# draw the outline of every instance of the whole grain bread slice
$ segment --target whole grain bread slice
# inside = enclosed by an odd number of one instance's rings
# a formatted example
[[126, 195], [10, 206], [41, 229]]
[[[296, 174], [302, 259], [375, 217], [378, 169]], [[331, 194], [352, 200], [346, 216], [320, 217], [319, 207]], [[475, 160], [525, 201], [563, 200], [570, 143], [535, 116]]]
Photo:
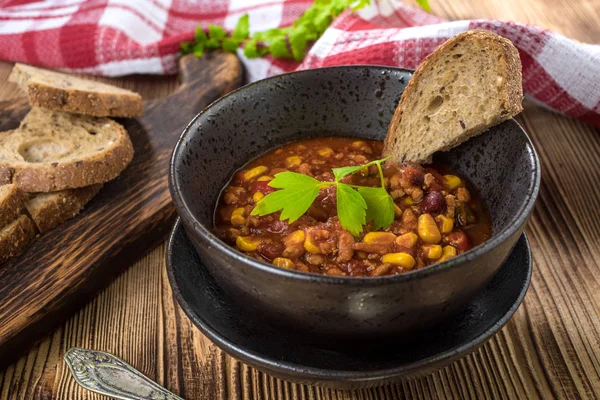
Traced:
[[18, 255], [27, 247], [36, 236], [37, 232], [33, 222], [27, 215], [21, 215], [8, 225], [3, 228], [0, 228], [0, 264], [1, 264]]
[[109, 118], [99, 118], [48, 110], [35, 107], [29, 112], [17, 130], [0, 132], [0, 176], [10, 175], [13, 183], [23, 192], [48, 192], [83, 187], [106, 182], [118, 176], [133, 158], [133, 145], [124, 127]]
[[138, 117], [142, 115], [142, 97], [137, 93], [110, 85], [79, 78], [65, 74], [21, 64], [15, 64], [11, 74], [9, 80], [18, 84], [27, 94], [31, 105], [56, 110], [66, 111], [100, 117]]
[[383, 154], [390, 157], [393, 162], [410, 161], [420, 163], [429, 162], [434, 152], [448, 150], [522, 111], [522, 82], [520, 56], [517, 50], [509, 40], [486, 30], [471, 30], [452, 37], [440, 46], [422, 62], [413, 75], [403, 94], [390, 124], [384, 146]]
[[14, 184], [9, 184], [7, 185], [0, 186], [0, 228], [4, 227], [13, 221], [23, 212], [24, 206], [23, 195]]
[[98, 192], [103, 185], [100, 184], [90, 186], [76, 189], [70, 189], [56, 192], [31, 194], [30, 198], [25, 204], [28, 212], [40, 233], [44, 233], [54, 228], [60, 224], [76, 216], [84, 207]]

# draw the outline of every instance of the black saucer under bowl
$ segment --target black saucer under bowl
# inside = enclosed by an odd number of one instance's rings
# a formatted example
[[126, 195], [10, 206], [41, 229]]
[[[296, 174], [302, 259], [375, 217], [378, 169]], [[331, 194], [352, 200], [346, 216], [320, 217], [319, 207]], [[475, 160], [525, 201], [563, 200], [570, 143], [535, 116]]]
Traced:
[[413, 376], [429, 373], [475, 350], [501, 328], [510, 319], [521, 303], [529, 286], [532, 269], [530, 249], [526, 235], [522, 235], [504, 265], [482, 293], [477, 296], [470, 306], [451, 321], [435, 327], [413, 339], [407, 338], [392, 339], [376, 344], [368, 343], [362, 348], [356, 345], [352, 348], [332, 350], [310, 345], [294, 339], [294, 333], [272, 326], [266, 321], [240, 311], [233, 301], [221, 290], [200, 260], [178, 218], [169, 241], [166, 260], [169, 279], [176, 298], [188, 316], [198, 328], [220, 348], [237, 359], [279, 378], [304, 383], [347, 389], [375, 386]]

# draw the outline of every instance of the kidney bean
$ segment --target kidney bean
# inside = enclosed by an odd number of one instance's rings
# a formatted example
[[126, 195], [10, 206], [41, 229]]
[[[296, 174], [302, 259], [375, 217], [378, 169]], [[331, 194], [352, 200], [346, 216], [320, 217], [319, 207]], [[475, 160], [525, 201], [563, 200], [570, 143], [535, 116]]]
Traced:
[[441, 193], [437, 191], [431, 191], [424, 197], [421, 203], [421, 209], [426, 213], [441, 212], [445, 204], [445, 200]]
[[463, 252], [469, 249], [470, 245], [469, 240], [466, 234], [462, 231], [455, 231], [448, 234], [444, 239], [445, 242], [455, 247], [460, 251]]
[[263, 193], [265, 195], [270, 193], [274, 191], [275, 189], [269, 186], [269, 182], [267, 181], [254, 181], [251, 185], [251, 189], [252, 193], [259, 192]]

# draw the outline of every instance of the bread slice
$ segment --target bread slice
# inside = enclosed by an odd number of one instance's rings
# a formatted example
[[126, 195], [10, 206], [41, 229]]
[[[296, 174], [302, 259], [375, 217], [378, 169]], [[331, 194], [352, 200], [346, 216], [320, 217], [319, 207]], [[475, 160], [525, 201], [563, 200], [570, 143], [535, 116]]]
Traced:
[[142, 97], [137, 93], [110, 85], [83, 79], [57, 72], [38, 68], [22, 64], [15, 64], [11, 74], [9, 80], [18, 84], [27, 94], [31, 105], [45, 108], [101, 117], [138, 117], [142, 115]]
[[44, 233], [54, 228], [60, 224], [76, 216], [84, 207], [98, 192], [103, 185], [100, 184], [90, 186], [76, 189], [70, 189], [56, 192], [32, 194], [30, 198], [25, 205], [30, 216], [32, 218], [40, 233]]
[[11, 174], [13, 183], [23, 192], [48, 192], [87, 186], [108, 181], [118, 176], [133, 158], [133, 145], [124, 127], [109, 118], [98, 118], [38, 108], [33, 108], [27, 115], [17, 130], [0, 132], [0, 175]]
[[1, 264], [18, 255], [25, 249], [36, 236], [36, 229], [31, 219], [25, 215], [21, 215], [11, 223], [3, 228], [0, 228], [0, 264]]
[[6, 185], [0, 186], [0, 228], [4, 227], [13, 221], [23, 212], [24, 207], [23, 194], [17, 189], [16, 185], [10, 184]]
[[409, 161], [420, 163], [429, 162], [433, 152], [448, 150], [522, 111], [522, 82], [520, 58], [517, 50], [509, 40], [485, 30], [471, 30], [452, 37], [440, 46], [420, 64], [406, 88], [390, 124], [384, 146], [383, 154], [394, 162]]

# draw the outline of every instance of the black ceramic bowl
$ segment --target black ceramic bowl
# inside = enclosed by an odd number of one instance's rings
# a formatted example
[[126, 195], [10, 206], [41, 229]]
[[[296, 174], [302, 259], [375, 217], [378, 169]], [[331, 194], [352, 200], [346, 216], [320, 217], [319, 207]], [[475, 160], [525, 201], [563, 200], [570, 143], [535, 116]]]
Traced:
[[317, 136], [350, 136], [382, 140], [400, 96], [411, 74], [407, 70], [373, 66], [345, 66], [296, 72], [277, 76], [248, 85], [225, 96], [200, 113], [186, 128], [174, 150], [170, 170], [170, 188], [173, 199], [188, 236], [202, 260], [221, 287], [242, 308], [283, 324], [295, 326], [307, 337], [318, 338], [355, 339], [408, 333], [428, 328], [460, 312], [491, 279], [505, 260], [521, 234], [538, 192], [540, 177], [539, 162], [529, 138], [515, 120], [510, 120], [448, 152], [439, 154], [434, 159], [469, 178], [482, 196], [490, 212], [493, 236], [485, 243], [446, 262], [400, 275], [369, 278], [325, 276], [281, 269], [249, 257], [223, 242], [213, 234], [213, 214], [220, 192], [235, 171], [252, 159], [273, 148], [294, 140]]

